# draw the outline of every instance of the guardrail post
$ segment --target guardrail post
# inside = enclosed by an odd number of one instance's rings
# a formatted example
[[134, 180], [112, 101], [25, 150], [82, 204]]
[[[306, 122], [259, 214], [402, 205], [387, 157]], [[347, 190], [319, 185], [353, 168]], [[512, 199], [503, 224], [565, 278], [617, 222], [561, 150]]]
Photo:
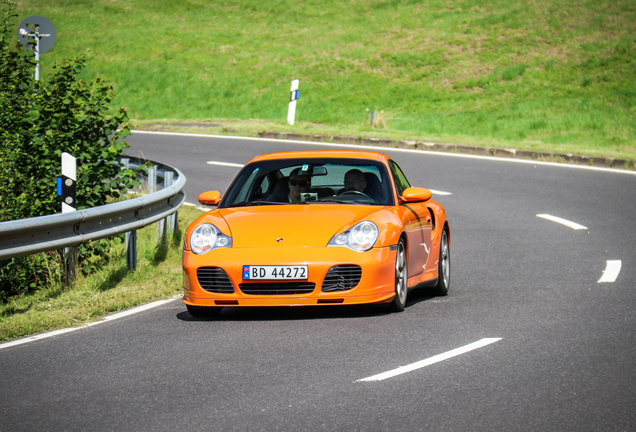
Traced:
[[148, 194], [152, 194], [152, 193], [156, 192], [157, 180], [157, 169], [154, 167], [148, 169]]
[[[165, 219], [167, 226], [167, 234], [173, 234], [175, 231], [175, 213], [170, 215]], [[170, 171], [166, 171], [164, 175], [164, 188], [172, 186], [174, 179], [174, 172]]]
[[[148, 194], [156, 193], [157, 189], [157, 170], [156, 166], [148, 169]], [[164, 219], [162, 219], [157, 222], [157, 234], [161, 244], [165, 243], [165, 226]]]
[[162, 219], [157, 222], [158, 230], [158, 235], [159, 241], [161, 245], [165, 244], [167, 239], [167, 227], [166, 220]]
[[70, 247], [64, 247], [64, 274], [65, 282], [66, 286], [70, 286], [74, 284], [77, 278], [77, 248], [74, 246]]
[[[137, 259], [137, 231], [133, 230], [125, 233], [125, 239], [126, 261], [128, 270], [132, 272], [136, 271]], [[129, 169], [130, 167], [130, 158], [121, 158], [120, 161], [124, 167], [124, 168]]]
[[126, 258], [127, 266], [129, 271], [135, 271], [137, 262], [137, 230], [125, 232], [125, 238]]

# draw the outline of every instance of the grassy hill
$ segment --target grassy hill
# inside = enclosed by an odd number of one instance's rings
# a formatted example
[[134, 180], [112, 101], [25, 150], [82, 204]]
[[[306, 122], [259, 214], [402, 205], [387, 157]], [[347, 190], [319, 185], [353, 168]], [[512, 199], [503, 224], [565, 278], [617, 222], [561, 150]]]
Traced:
[[[44, 77], [56, 60], [84, 54], [88, 60], [84, 78], [102, 77], [113, 84], [116, 92], [115, 106], [124, 106], [138, 123], [162, 121], [207, 121], [215, 123], [256, 120], [258, 128], [341, 133], [522, 148], [636, 159], [636, 2], [630, 0], [536, 0], [525, 2], [506, 0], [343, 0], [236, 0], [216, 1], [192, 0], [20, 0], [16, 25], [30, 15], [41, 15], [55, 23], [57, 34], [55, 46], [41, 57]], [[294, 127], [285, 126], [291, 79], [300, 79], [300, 98]], [[368, 109], [374, 111], [373, 127]]]

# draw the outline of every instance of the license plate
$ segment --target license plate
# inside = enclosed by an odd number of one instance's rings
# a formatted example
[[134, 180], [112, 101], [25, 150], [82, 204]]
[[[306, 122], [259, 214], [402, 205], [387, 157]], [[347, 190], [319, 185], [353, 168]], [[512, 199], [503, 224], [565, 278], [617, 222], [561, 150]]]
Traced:
[[245, 265], [243, 268], [243, 280], [289, 280], [308, 279], [308, 266], [304, 265], [300, 266], [253, 266]]

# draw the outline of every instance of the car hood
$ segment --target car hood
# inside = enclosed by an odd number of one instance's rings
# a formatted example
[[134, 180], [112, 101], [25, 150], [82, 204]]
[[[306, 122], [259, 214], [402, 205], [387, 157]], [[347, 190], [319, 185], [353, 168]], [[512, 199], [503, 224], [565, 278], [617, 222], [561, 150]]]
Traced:
[[298, 246], [325, 246], [336, 233], [347, 229], [382, 208], [375, 206], [349, 205], [283, 205], [220, 209], [220, 214], [228, 225], [231, 232], [234, 248], [249, 247]]

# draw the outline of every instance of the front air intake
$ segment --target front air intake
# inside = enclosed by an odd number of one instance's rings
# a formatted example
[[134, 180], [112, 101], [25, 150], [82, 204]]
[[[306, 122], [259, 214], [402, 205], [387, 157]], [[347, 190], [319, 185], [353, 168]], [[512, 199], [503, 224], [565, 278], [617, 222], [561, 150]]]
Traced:
[[278, 295], [301, 294], [308, 294], [313, 292], [315, 288], [315, 283], [309, 282], [258, 282], [256, 283], [243, 283], [239, 284], [239, 288], [244, 294], [257, 295]]
[[229, 294], [234, 293], [234, 288], [227, 274], [222, 268], [214, 267], [201, 267], [197, 269], [197, 278], [199, 283], [204, 290], [214, 293]]
[[334, 292], [351, 290], [359, 284], [361, 277], [361, 267], [357, 265], [339, 265], [330, 268], [324, 279], [322, 287], [322, 292]]

